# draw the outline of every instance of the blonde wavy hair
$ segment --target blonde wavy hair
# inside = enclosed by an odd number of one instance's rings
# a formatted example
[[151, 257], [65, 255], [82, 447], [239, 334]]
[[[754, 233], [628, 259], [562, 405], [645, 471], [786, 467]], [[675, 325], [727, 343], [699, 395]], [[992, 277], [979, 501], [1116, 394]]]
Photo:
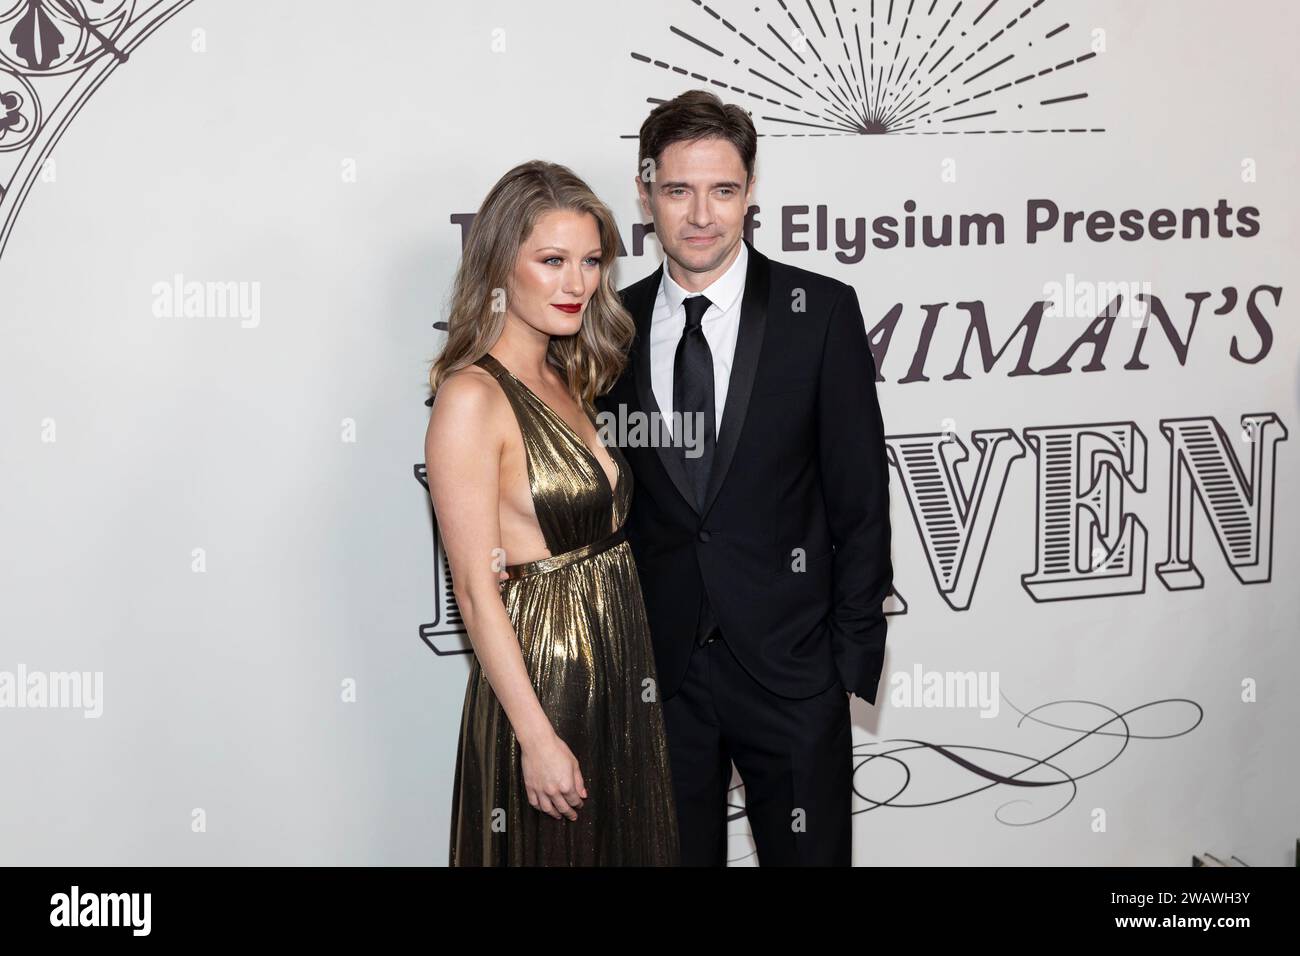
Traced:
[[635, 333], [634, 321], [621, 302], [612, 275], [620, 245], [614, 216], [581, 178], [564, 165], [535, 160], [518, 165], [504, 174], [490, 190], [471, 224], [455, 279], [448, 314], [448, 339], [430, 368], [429, 381], [434, 394], [449, 374], [471, 364], [488, 352], [505, 327], [506, 311], [493, 308], [495, 290], [510, 292], [518, 251], [542, 215], [557, 209], [593, 214], [598, 227], [602, 255], [599, 282], [586, 307], [579, 331], [569, 336], [551, 336], [546, 359], [564, 379], [573, 398], [587, 405], [612, 386], [626, 365], [628, 348]]

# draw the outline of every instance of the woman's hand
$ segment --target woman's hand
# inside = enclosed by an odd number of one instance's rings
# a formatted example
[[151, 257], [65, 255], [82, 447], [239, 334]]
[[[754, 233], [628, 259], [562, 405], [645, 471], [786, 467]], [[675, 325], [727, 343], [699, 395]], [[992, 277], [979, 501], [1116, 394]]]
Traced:
[[558, 735], [551, 733], [548, 737], [532, 747], [521, 744], [522, 764], [525, 785], [530, 805], [559, 819], [563, 816], [572, 821], [577, 819], [576, 809], [582, 807], [587, 793], [577, 761], [569, 748]]

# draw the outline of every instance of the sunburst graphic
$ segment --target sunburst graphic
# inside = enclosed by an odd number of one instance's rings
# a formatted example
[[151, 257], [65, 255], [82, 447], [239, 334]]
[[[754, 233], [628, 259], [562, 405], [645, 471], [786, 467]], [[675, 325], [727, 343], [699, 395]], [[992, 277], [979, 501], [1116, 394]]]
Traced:
[[[660, 74], [657, 85], [711, 88], [725, 100], [742, 104], [751, 114], [760, 135], [799, 137], [878, 135], [1057, 134], [1106, 132], [1080, 118], [1089, 96], [1084, 82], [1098, 61], [1092, 34], [1067, 19], [1071, 0], [844, 0], [763, 0], [732, 4], [691, 0], [698, 15], [682, 25], [670, 24], [662, 55], [643, 48], [630, 50], [633, 61]], [[650, 97], [646, 101], [656, 105], [670, 97]]]

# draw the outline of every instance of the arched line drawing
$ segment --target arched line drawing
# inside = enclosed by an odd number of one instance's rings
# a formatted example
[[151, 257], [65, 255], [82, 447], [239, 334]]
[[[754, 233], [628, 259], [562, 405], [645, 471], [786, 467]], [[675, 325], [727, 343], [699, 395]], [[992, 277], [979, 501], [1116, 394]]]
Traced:
[[[0, 3], [0, 253], [2, 257], [18, 214], [37, 175], [73, 118], [110, 74], [157, 29], [194, 0], [11, 0]], [[48, 91], [58, 99], [47, 111], [40, 96]], [[20, 156], [10, 171], [2, 161], [10, 152]]]

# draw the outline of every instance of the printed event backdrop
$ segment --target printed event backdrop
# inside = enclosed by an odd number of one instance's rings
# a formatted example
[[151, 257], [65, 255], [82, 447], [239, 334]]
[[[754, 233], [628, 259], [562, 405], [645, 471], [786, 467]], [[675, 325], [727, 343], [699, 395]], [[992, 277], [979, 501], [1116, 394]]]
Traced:
[[[0, 604], [0, 863], [445, 864], [451, 779], [468, 659], [422, 479], [428, 369], [464, 231], [486, 188], [511, 165], [534, 156], [569, 163], [613, 206], [623, 232], [622, 285], [651, 272], [661, 257], [634, 204], [635, 132], [652, 103], [700, 85], [750, 109], [761, 135], [751, 238], [768, 255], [854, 283], [873, 339], [889, 442], [895, 572], [886, 673], [878, 708], [854, 698], [856, 864], [1186, 864], [1201, 850], [1259, 865], [1292, 865], [1300, 823], [1296, 745], [1300, 547], [1297, 262], [1296, 6], [1283, 0], [667, 0], [658, 4], [247, 0], [0, 0], [0, 510], [6, 596]], [[736, 778], [730, 857], [755, 863]]]

